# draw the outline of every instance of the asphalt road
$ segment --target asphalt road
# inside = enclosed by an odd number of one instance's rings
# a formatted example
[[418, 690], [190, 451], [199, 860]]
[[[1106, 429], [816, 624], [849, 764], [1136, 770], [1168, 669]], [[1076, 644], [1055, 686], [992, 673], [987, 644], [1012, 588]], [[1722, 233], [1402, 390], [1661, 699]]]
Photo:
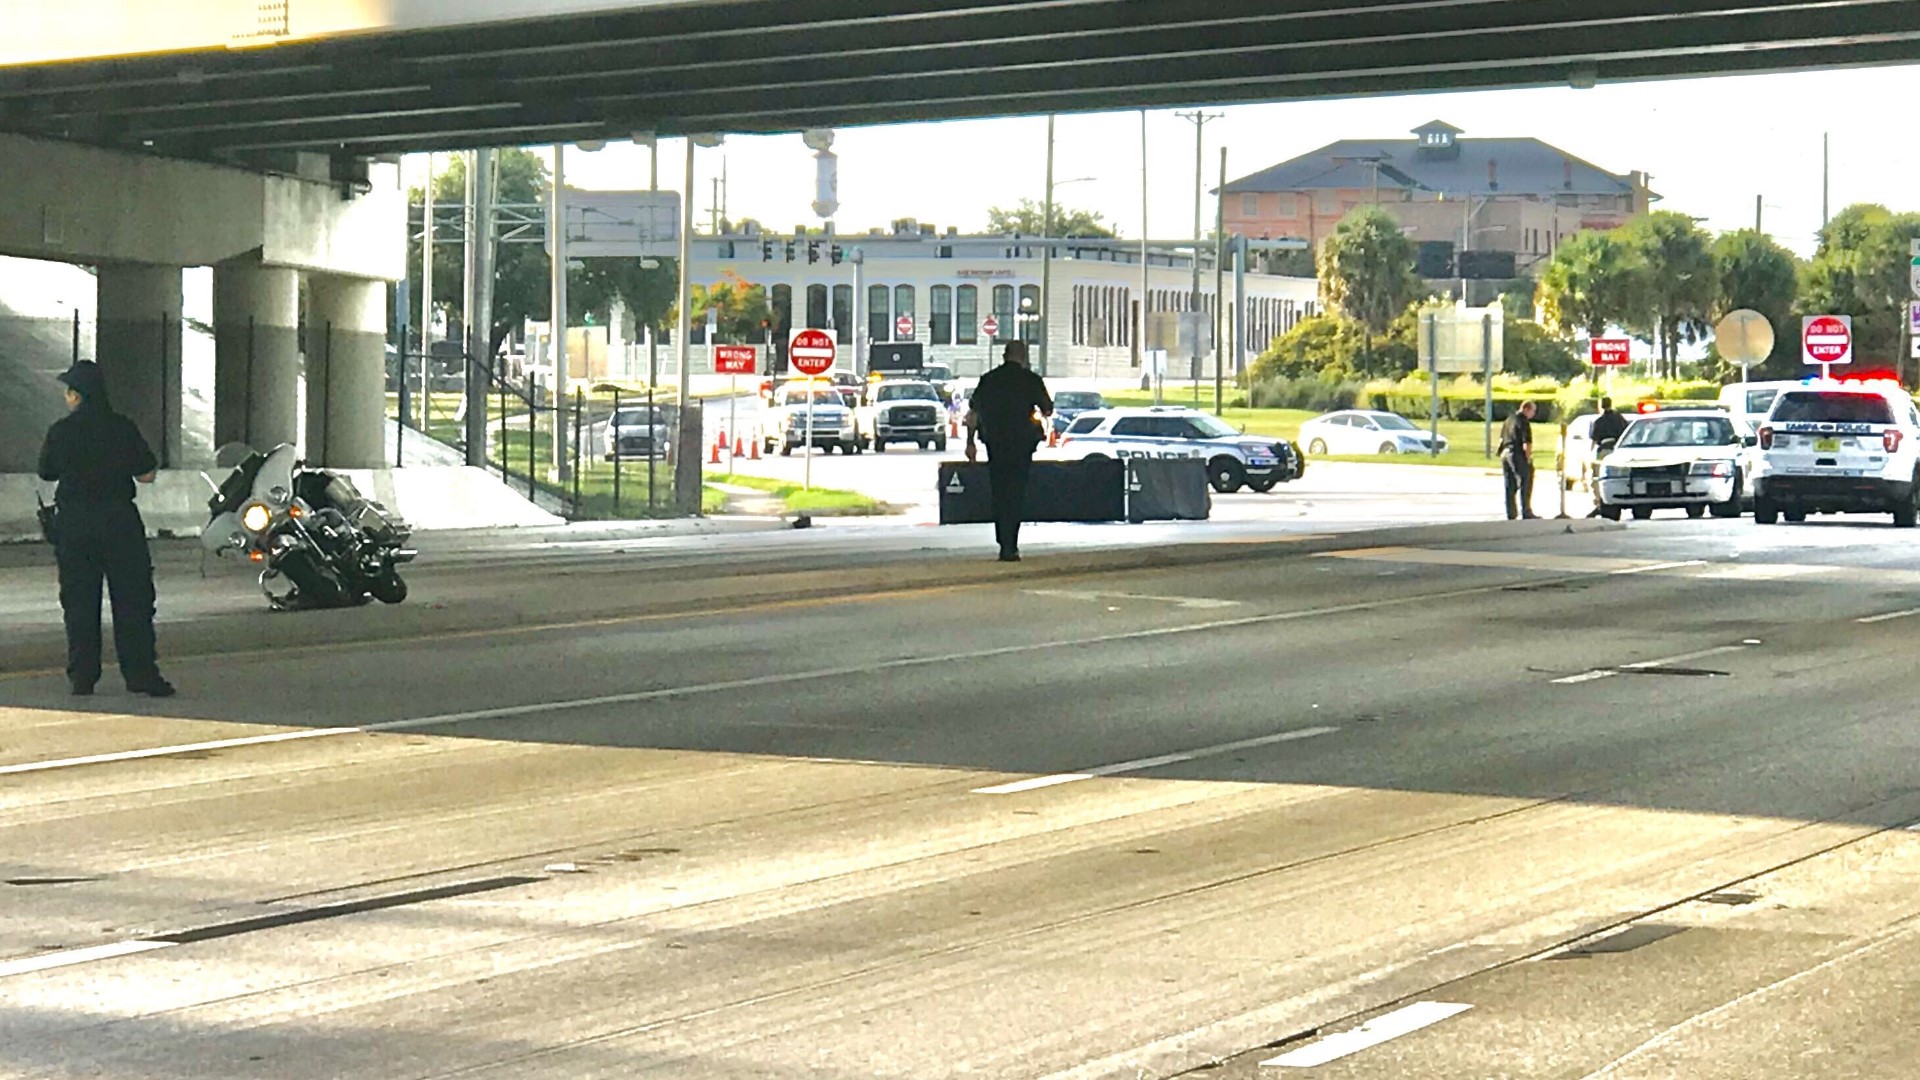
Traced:
[[235, 587], [233, 607], [173, 622], [163, 643], [182, 697], [69, 699], [44, 665], [45, 628], [24, 599], [0, 660], [0, 1075], [27, 1077], [1167, 1077], [1213, 1065], [1207, 1077], [1910, 1077], [1916, 1039], [1920, 843], [1910, 643], [1920, 612], [1920, 545], [1875, 520], [1760, 529], [1749, 522], [1663, 521], [1616, 529], [1531, 523], [1217, 546], [1166, 558], [1060, 547], [1009, 569], [937, 552], [840, 560], [832, 589], [750, 558], [584, 547], [502, 559], [479, 546], [419, 575], [407, 606], [265, 617]]

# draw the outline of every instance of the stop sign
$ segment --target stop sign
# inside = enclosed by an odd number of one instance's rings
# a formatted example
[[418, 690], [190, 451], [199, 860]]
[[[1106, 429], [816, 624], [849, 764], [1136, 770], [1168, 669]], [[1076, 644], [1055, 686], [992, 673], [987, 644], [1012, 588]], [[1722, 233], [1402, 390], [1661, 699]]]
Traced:
[[982, 325], [983, 332], [990, 337], [997, 336], [999, 325], [997, 318], [990, 314], [985, 319]]
[[1851, 316], [1808, 316], [1803, 319], [1803, 358], [1805, 363], [1826, 365], [1850, 363], [1852, 356]]
[[806, 375], [820, 375], [834, 367], [836, 352], [834, 338], [825, 331], [814, 329], [803, 329], [795, 332], [790, 342], [789, 355], [791, 366]]
[[914, 335], [914, 318], [910, 315], [901, 315], [896, 318], [895, 327], [896, 339], [911, 340]]

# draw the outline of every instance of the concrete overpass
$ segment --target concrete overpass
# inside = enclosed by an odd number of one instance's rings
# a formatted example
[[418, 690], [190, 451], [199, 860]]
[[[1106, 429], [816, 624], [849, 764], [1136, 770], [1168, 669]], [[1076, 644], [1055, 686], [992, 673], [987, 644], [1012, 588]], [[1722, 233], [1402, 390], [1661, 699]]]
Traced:
[[[288, 0], [195, 20], [145, 15], [138, 0], [73, 0], [1, 50], [0, 129], [182, 156], [244, 161], [296, 149], [362, 154], [712, 131], [751, 132], [1030, 113], [1574, 83], [1920, 61], [1920, 6], [1896, 0], [1591, 0], [1578, 4], [1475, 0], [1220, 0], [1200, 6], [1185, 0], [390, 0]], [[171, 50], [139, 57], [105, 56], [143, 48]]]

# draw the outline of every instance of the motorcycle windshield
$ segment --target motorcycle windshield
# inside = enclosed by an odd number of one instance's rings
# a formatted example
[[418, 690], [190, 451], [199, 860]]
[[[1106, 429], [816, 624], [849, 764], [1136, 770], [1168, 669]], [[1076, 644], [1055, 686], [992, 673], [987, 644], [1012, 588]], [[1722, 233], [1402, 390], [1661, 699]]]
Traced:
[[256, 475], [252, 485], [252, 496], [273, 505], [281, 505], [290, 501], [293, 496], [293, 476], [297, 460], [295, 447], [283, 443], [267, 454]]

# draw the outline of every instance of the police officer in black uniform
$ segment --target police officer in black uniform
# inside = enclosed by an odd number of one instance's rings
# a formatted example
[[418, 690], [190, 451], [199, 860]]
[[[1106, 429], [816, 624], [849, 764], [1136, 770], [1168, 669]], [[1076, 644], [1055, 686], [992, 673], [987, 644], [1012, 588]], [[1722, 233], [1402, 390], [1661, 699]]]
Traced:
[[1518, 518], [1531, 519], [1538, 517], [1532, 510], [1531, 499], [1534, 474], [1532, 459], [1533, 442], [1530, 423], [1536, 412], [1533, 401], [1524, 401], [1509, 417], [1503, 426], [1498, 452], [1500, 457], [1505, 485], [1506, 516], [1509, 520]]
[[1006, 344], [1003, 364], [983, 375], [972, 393], [967, 421], [966, 460], [977, 461], [976, 433], [988, 446], [990, 486], [1000, 562], [1019, 561], [1018, 538], [1034, 452], [1043, 438], [1041, 423], [1035, 419], [1035, 411], [1050, 419], [1055, 407], [1042, 378], [1027, 368], [1027, 344], [1019, 340]]
[[102, 672], [101, 596], [103, 579], [110, 594], [116, 654], [128, 691], [160, 697], [171, 696], [176, 690], [158, 671], [154, 631], [155, 595], [152, 564], [141, 517], [134, 502], [134, 482], [152, 483], [157, 463], [154, 454], [134, 423], [111, 408], [103, 375], [95, 363], [80, 360], [58, 378], [65, 386], [69, 415], [51, 426], [39, 457], [38, 473], [43, 480], [57, 482], [56, 551], [68, 649], [67, 672], [74, 695], [90, 695]]
[[[1599, 412], [1590, 429], [1589, 437], [1596, 460], [1612, 448], [1629, 424], [1625, 417], [1614, 408], [1610, 397], [1602, 397], [1599, 402]], [[1598, 488], [1594, 487], [1595, 506], [1588, 516], [1599, 517]]]

